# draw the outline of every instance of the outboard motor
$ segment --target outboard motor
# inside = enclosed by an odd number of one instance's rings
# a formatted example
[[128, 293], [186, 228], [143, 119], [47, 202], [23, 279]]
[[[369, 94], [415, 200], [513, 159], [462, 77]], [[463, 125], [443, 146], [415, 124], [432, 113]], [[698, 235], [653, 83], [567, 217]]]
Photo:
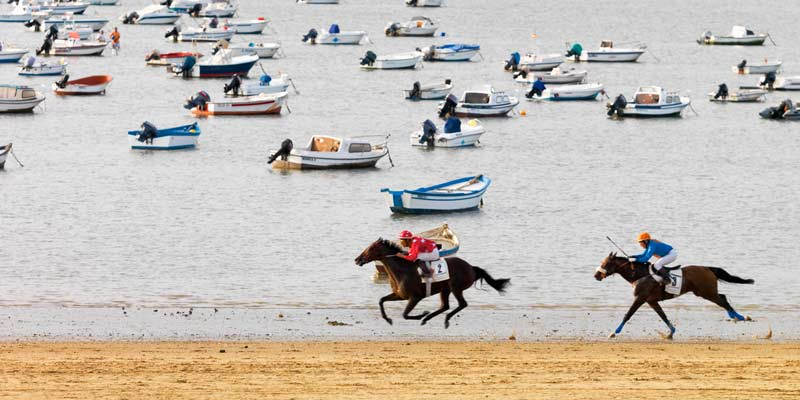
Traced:
[[134, 11], [129, 14], [125, 15], [122, 20], [123, 24], [133, 24], [137, 21], [139, 17], [138, 13]]
[[372, 66], [376, 60], [377, 59], [377, 55], [373, 52], [371, 51], [367, 51], [362, 59], [360, 63], [360, 65], [367, 65]]
[[173, 0], [166, 0], [159, 5], [163, 5], [169, 8], [171, 7]]
[[582, 46], [578, 43], [574, 43], [564, 56], [569, 57], [571, 56], [574, 57], [574, 61], [580, 61], [580, 57], [583, 51]]
[[316, 44], [316, 39], [318, 35], [318, 33], [316, 29], [313, 28], [309, 30], [307, 34], [303, 36], [302, 41], [305, 42], [310, 42], [310, 44]]
[[618, 95], [613, 103], [606, 105], [609, 109], [607, 113], [608, 116], [612, 116], [616, 113], [621, 118], [624, 114], [624, 109], [627, 105], [627, 101], [623, 94]]
[[232, 91], [234, 96], [238, 96], [240, 87], [241, 87], [241, 80], [238, 75], [239, 74], [235, 74], [232, 79], [228, 84], [224, 86], [224, 93], [227, 94]]
[[25, 60], [24, 69], [29, 70], [33, 68], [33, 67], [36, 63], [36, 57], [32, 56], [30, 56]]
[[461, 131], [461, 122], [459, 118], [455, 117], [450, 117], [446, 120], [444, 128], [444, 133], [456, 133]]
[[421, 94], [421, 86], [419, 81], [415, 81], [413, 84], [412, 89], [409, 94], [409, 99], [413, 99], [415, 100], [420, 98]]
[[512, 75], [514, 79], [520, 78], [521, 77], [522, 79], [526, 79], [528, 75], [528, 71], [526, 70], [519, 70]]
[[46, 36], [45, 40], [40, 48], [36, 50], [36, 55], [45, 54], [49, 53], [52, 48], [53, 40]]
[[738, 64], [737, 65], [738, 73], [740, 74], [744, 74], [744, 69], [747, 63], [746, 59], [744, 59]]
[[441, 109], [439, 113], [439, 118], [446, 118], [451, 115], [455, 115], [455, 109], [458, 102], [458, 98], [453, 94], [449, 94], [446, 99], [444, 104]]
[[510, 57], [508, 61], [506, 63], [504, 69], [507, 71], [511, 70], [509, 71], [515, 72], [518, 70], [518, 66], [521, 59], [521, 55], [517, 52], [513, 52]]
[[435, 135], [437, 129], [435, 125], [432, 121], [426, 119], [423, 123], [423, 133], [418, 142], [421, 144], [427, 143], [428, 147], [434, 147]]
[[418, 4], [418, 0], [407, 0], [406, 2], [407, 6], [414, 7], [416, 7]]
[[145, 57], [145, 61], [160, 60], [160, 54], [157, 50], [153, 50]]
[[188, 78], [191, 76], [191, 72], [197, 61], [197, 59], [193, 56], [189, 56], [184, 59], [184, 63], [179, 67], [179, 71], [176, 71], [181, 73], [184, 78]]
[[767, 72], [760, 80], [760, 84], [761, 86], [765, 86], [768, 90], [772, 90], [773, 89], [773, 85], [776, 79], [776, 75], [775, 72]]
[[56, 40], [58, 37], [59, 30], [57, 26], [55, 25], [51, 25], [46, 35], [46, 38], [50, 38], [52, 40]]
[[717, 93], [714, 95], [714, 99], [722, 98], [724, 99], [728, 97], [729, 93], [728, 86], [724, 83], [723, 83], [719, 85]]
[[176, 25], [169, 31], [163, 37], [168, 38], [173, 37], [173, 41], [176, 42], [178, 41], [180, 30], [178, 26]]
[[189, 15], [193, 17], [199, 17], [200, 12], [202, 9], [203, 5], [199, 3], [195, 3], [189, 11]]
[[34, 33], [35, 32], [40, 32], [41, 30], [41, 25], [42, 25], [41, 21], [35, 18], [34, 18], [24, 23], [24, 26], [28, 28], [33, 28]]
[[137, 139], [140, 142], [144, 142], [147, 144], [152, 144], [154, 138], [158, 137], [158, 131], [156, 127], [151, 122], [145, 121], [141, 126], [142, 132]]
[[184, 106], [185, 109], [190, 110], [196, 107], [199, 111], [205, 108], [206, 103], [210, 101], [210, 96], [204, 91], [199, 91], [194, 97], [187, 99], [187, 103]]
[[398, 36], [399, 34], [400, 28], [400, 24], [396, 22], [391, 24], [385, 29], [385, 35], [388, 36]]
[[524, 95], [528, 98], [532, 98], [534, 96], [541, 96], [546, 88], [546, 87], [543, 81], [539, 78], [537, 78], [537, 79], [532, 85], [531, 90], [527, 93]]
[[268, 160], [268, 164], [270, 164], [280, 157], [281, 160], [286, 161], [293, 148], [293, 142], [289, 139], [285, 139], [281, 144], [281, 146], [279, 150], [270, 156]]
[[215, 15], [209, 23], [209, 27], [213, 29], [214, 29], [218, 28], [219, 24], [219, 21], [217, 17]]
[[66, 88], [67, 84], [67, 83], [69, 80], [69, 75], [67, 74], [65, 74], [61, 80], [55, 82], [56, 86], [63, 89], [64, 88]]

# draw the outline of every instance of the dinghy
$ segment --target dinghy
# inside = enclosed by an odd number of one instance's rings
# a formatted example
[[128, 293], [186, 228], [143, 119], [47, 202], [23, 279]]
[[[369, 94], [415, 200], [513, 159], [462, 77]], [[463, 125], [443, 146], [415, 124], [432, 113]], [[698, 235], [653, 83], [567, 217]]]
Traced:
[[153, 66], [166, 66], [174, 64], [181, 65], [184, 63], [187, 57], [201, 58], [203, 55], [197, 52], [182, 52], [164, 53], [160, 53], [156, 50], [154, 50], [145, 57], [146, 64]]
[[27, 4], [19, 4], [9, 13], [0, 14], [0, 23], [25, 23], [31, 20], [43, 20], [49, 17], [51, 13], [49, 10], [43, 10], [38, 7], [34, 7]]
[[421, 84], [418, 82], [414, 82], [411, 90], [404, 90], [406, 99], [411, 100], [440, 100], [446, 98], [451, 91], [453, 87], [450, 79], [446, 79], [443, 83], [433, 83]]
[[249, 71], [260, 58], [255, 55], [231, 56], [230, 50], [221, 50], [214, 55], [209, 60], [197, 63], [195, 57], [187, 57], [181, 65], [175, 64], [168, 66], [168, 70], [178, 76], [187, 77], [210, 78], [230, 77], [234, 75], [247, 76]]
[[230, 43], [227, 48], [231, 51], [231, 56], [250, 55], [256, 55], [260, 58], [273, 58], [279, 50], [281, 46], [279, 43], [256, 43], [251, 42], [247, 43]]
[[332, 24], [326, 33], [320, 33], [315, 29], [311, 29], [303, 36], [302, 41], [306, 43], [313, 44], [342, 45], [359, 45], [366, 37], [367, 33], [364, 31], [341, 31], [338, 24]]
[[196, 96], [188, 101], [184, 108], [190, 108], [193, 115], [198, 116], [240, 115], [257, 115], [280, 114], [282, 108], [286, 103], [288, 96], [288, 92], [271, 93], [267, 94], [263, 93], [253, 96], [249, 96], [228, 98], [222, 101], [212, 101], [205, 92], [201, 92], [204, 96], [203, 102], [198, 104]]
[[469, 120], [465, 127], [458, 118], [450, 117], [446, 122], [442, 130], [439, 130], [432, 121], [426, 120], [423, 124], [423, 128], [410, 134], [410, 141], [412, 146], [435, 147], [453, 148], [475, 146], [485, 131], [479, 120], [475, 119]]
[[108, 75], [95, 75], [73, 80], [70, 80], [68, 75], [61, 81], [53, 83], [52, 87], [54, 92], [58, 95], [90, 95], [105, 94], [107, 86], [109, 85], [113, 78]]
[[362, 69], [413, 69], [422, 62], [423, 54], [417, 51], [378, 56], [371, 51], [367, 51], [360, 64]]
[[[249, 83], [242, 85], [239, 89], [238, 93], [231, 93], [235, 95], [254, 96], [262, 93], [266, 94], [275, 93], [287, 92], [290, 84], [292, 84], [291, 78], [286, 74], [280, 74], [280, 76], [276, 78], [272, 78], [268, 75], [264, 74], [259, 79], [258, 83]], [[226, 90], [226, 95], [229, 93]]]
[[545, 54], [529, 53], [520, 59], [518, 63], [517, 69], [527, 71], [549, 71], [556, 68], [564, 62], [564, 56], [555, 53], [551, 54]]
[[56, 39], [54, 43], [53, 47], [49, 53], [50, 55], [63, 56], [100, 56], [103, 52], [109, 43], [110, 42], [90, 41], [84, 41], [76, 39]]
[[35, 107], [45, 100], [45, 96], [30, 86], [12, 85], [0, 84], [0, 113], [17, 113], [32, 112]]
[[142, 129], [128, 132], [129, 143], [132, 149], [145, 150], [175, 150], [193, 148], [196, 146], [201, 131], [196, 121], [192, 124], [159, 130], [149, 122], [142, 123]]
[[134, 11], [119, 17], [120, 21], [126, 24], [151, 25], [173, 25], [180, 19], [181, 14], [174, 11], [163, 5], [153, 4], [136, 11]]
[[731, 33], [727, 36], [714, 36], [711, 31], [705, 31], [697, 41], [699, 44], [712, 45], [763, 45], [769, 34], [758, 34], [744, 26], [733, 26]]
[[4, 165], [6, 161], [7, 157], [10, 152], [12, 148], [12, 143], [9, 143], [5, 145], [0, 145], [0, 170], [4, 169]]
[[0, 43], [0, 63], [16, 63], [30, 50], [26, 49], [12, 48], [5, 44]]
[[391, 23], [385, 28], [385, 32], [386, 36], [433, 36], [438, 28], [438, 26], [429, 18], [422, 16], [414, 16], [409, 21], [402, 23], [397, 22]]
[[66, 15], [61, 16], [54, 16], [44, 21], [45, 30], [49, 29], [51, 25], [58, 27], [62, 25], [71, 24], [85, 25], [90, 27], [96, 32], [102, 29], [109, 21], [108, 19], [102, 18], [84, 16]]
[[763, 63], [754, 65], [747, 64], [747, 60], [743, 60], [737, 65], [732, 67], [733, 72], [739, 74], [755, 74], [778, 73], [783, 62], [779, 61], [768, 62], [765, 58]]
[[514, 75], [514, 81], [525, 84], [533, 84], [537, 79], [541, 79], [544, 84], [577, 84], [583, 82], [588, 73], [586, 70], [578, 70], [574, 68], [564, 69], [557, 67], [546, 73], [529, 73], [526, 71], [520, 71]]
[[224, 27], [222, 28], [213, 28], [203, 27], [199, 28], [193, 27], [187, 27], [189, 28], [184, 28], [179, 32], [177, 40], [184, 42], [216, 42], [220, 40], [230, 40], [235, 33], [235, 31]]
[[250, 20], [229, 20], [225, 22], [224, 26], [232, 30], [237, 34], [261, 34], [267, 26], [268, 22], [265, 18], [259, 17], [258, 19]]
[[389, 206], [392, 212], [410, 214], [453, 212], [476, 210], [482, 205], [482, 199], [492, 180], [482, 175], [469, 176], [427, 187], [423, 187], [410, 190], [391, 190], [385, 187], [380, 191], [387, 194]]
[[293, 148], [291, 140], [286, 139], [279, 150], [271, 151], [269, 161], [274, 169], [336, 169], [367, 168], [374, 167], [380, 159], [388, 155], [388, 137], [382, 142], [376, 144], [363, 137], [340, 138], [320, 135], [316, 135], [311, 138], [307, 146], [300, 148]]
[[406, 0], [406, 5], [410, 7], [442, 7], [444, 0]]
[[574, 61], [599, 62], [636, 62], [646, 50], [646, 45], [642, 44], [636, 44], [631, 47], [624, 48], [614, 47], [613, 41], [609, 40], [603, 40], [600, 45], [599, 49], [594, 51], [587, 51], [583, 50], [578, 54], [576, 54], [576, 48], [581, 49], [583, 48], [578, 44], [573, 45], [571, 49], [567, 52], [567, 57], [572, 56]]
[[63, 59], [57, 62], [51, 62], [43, 61], [33, 56], [29, 56], [23, 63], [23, 65], [18, 72], [18, 75], [23, 76], [57, 76], [66, 74], [67, 63]]
[[206, 5], [197, 13], [197, 17], [214, 18], [212, 17], [223, 18], [231, 18], [236, 14], [237, 10], [237, 5], [233, 3], [225, 1], [226, 2], [213, 2]]
[[479, 54], [480, 49], [480, 45], [460, 44], [447, 44], [443, 45], [431, 45], [421, 50], [424, 54], [423, 59], [426, 61], [470, 61], [475, 55]]
[[800, 121], [800, 110], [798, 110], [798, 106], [790, 99], [786, 99], [777, 106], [773, 107], [769, 107], [761, 111], [759, 114], [763, 119], [787, 120]]
[[497, 91], [490, 85], [484, 85], [465, 91], [460, 101], [451, 94], [444, 103], [439, 103], [439, 115], [443, 117], [449, 115], [454, 115], [462, 117], [498, 117], [507, 115], [511, 110], [519, 104], [519, 100], [515, 97], [509, 95], [502, 91]]
[[545, 89], [540, 95], [532, 95], [529, 97], [526, 93], [526, 98], [530, 101], [541, 101], [545, 100], [554, 101], [568, 101], [591, 100], [596, 100], [599, 95], [605, 93], [603, 85], [599, 83], [593, 83], [589, 84], [567, 85], [560, 85]]
[[679, 116], [684, 109], [689, 106], [691, 102], [689, 97], [681, 96], [676, 92], [668, 92], [662, 88], [657, 86], [644, 86], [638, 88], [634, 95], [634, 101], [629, 103], [625, 100], [624, 96], [620, 95], [615, 99], [614, 103], [606, 105], [609, 108], [608, 115], [613, 116], [615, 112], [620, 117], [634, 116], [635, 117], [666, 117]]
[[740, 89], [733, 92], [729, 92], [727, 85], [723, 83], [719, 85], [717, 93], [708, 93], [709, 101], [716, 102], [757, 102], [762, 101], [765, 99], [767, 91], [762, 89]]

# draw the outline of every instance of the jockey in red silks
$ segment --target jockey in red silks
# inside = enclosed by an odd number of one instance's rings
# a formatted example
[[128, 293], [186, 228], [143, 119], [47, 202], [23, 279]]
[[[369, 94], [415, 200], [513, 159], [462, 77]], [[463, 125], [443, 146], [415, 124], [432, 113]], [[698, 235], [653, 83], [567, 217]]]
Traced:
[[400, 233], [399, 238], [400, 242], [403, 247], [408, 247], [409, 251], [407, 255], [400, 253], [397, 254], [397, 256], [412, 262], [418, 261], [422, 261], [421, 266], [425, 275], [429, 275], [431, 271], [428, 262], [435, 261], [440, 258], [438, 247], [434, 241], [413, 235], [410, 231], [405, 230]]

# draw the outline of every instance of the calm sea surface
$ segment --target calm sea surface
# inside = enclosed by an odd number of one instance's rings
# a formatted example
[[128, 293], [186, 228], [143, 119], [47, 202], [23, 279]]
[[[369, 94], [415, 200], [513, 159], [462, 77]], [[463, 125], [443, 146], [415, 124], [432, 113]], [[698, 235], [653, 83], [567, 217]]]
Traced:
[[[510, 277], [514, 285], [506, 296], [481, 291], [467, 295], [472, 306], [501, 308], [628, 306], [630, 289], [619, 277], [598, 284], [591, 274], [612, 247], [604, 238], [608, 234], [630, 251], [635, 251], [634, 235], [643, 229], [678, 248], [679, 262], [720, 266], [737, 275], [755, 278], [756, 286], [725, 286], [733, 305], [767, 309], [794, 309], [800, 301], [798, 264], [800, 228], [800, 124], [760, 120], [758, 111], [791, 95], [771, 93], [766, 104], [710, 104], [705, 95], [724, 81], [731, 87], [754, 84], [757, 76], [736, 76], [730, 68], [742, 59], [781, 58], [785, 74], [800, 74], [796, 8], [769, 14], [759, 2], [702, 1], [636, 2], [450, 0], [444, 9], [411, 9], [399, 1], [342, 0], [339, 6], [303, 6], [291, 0], [270, 1], [240, 0], [240, 16], [270, 18], [274, 34], [243, 38], [252, 41], [281, 40], [286, 57], [261, 62], [270, 73], [289, 72], [299, 90], [280, 117], [219, 117], [200, 120], [202, 135], [196, 151], [142, 152], [129, 149], [126, 132], [147, 120], [163, 128], [196, 121], [182, 106], [184, 99], [202, 89], [219, 99], [225, 80], [181, 80], [143, 62], [146, 52], [188, 50], [192, 46], [165, 42], [164, 27], [121, 25], [115, 18], [149, 2], [124, 0], [123, 7], [91, 7], [88, 13], [109, 17], [122, 33], [122, 54], [67, 59], [71, 77], [110, 73], [114, 78], [106, 96], [57, 98], [48, 89], [55, 78], [18, 78], [16, 65], [0, 65], [0, 82], [45, 86], [46, 107], [31, 115], [0, 115], [0, 142], [12, 141], [24, 168], [9, 160], [0, 176], [0, 305], [37, 307], [137, 305], [141, 306], [354, 308], [373, 307], [389, 287], [371, 282], [372, 267], [356, 268], [352, 259], [379, 236], [392, 236], [404, 228], [419, 232], [447, 221], [463, 242], [459, 256], [499, 277]], [[435, 115], [436, 102], [405, 102], [402, 91], [416, 81], [453, 79], [457, 95], [470, 86], [488, 83], [522, 97], [526, 88], [513, 82], [501, 65], [511, 51], [563, 52], [566, 41], [578, 41], [586, 48], [595, 48], [602, 39], [645, 42], [649, 50], [637, 64], [580, 64], [589, 71], [588, 82], [602, 82], [611, 96], [622, 92], [629, 98], [638, 85], [659, 85], [691, 95], [697, 116], [688, 108], [681, 119], [611, 121], [605, 115], [604, 101], [568, 103], [521, 103], [528, 116], [482, 120], [488, 132], [477, 149], [427, 151], [410, 147], [407, 134]], [[266, 163], [268, 152], [289, 137], [299, 146], [315, 133], [338, 136], [389, 135], [394, 168], [385, 159], [373, 170], [276, 173]], [[412, 188], [480, 172], [493, 179], [482, 210], [455, 216], [392, 216], [379, 188]], [[482, 58], [470, 63], [428, 63], [414, 71], [361, 71], [357, 61], [367, 49], [381, 54], [452, 42], [480, 43]], [[694, 42], [706, 28], [720, 34], [741, 23], [770, 33], [779, 46], [749, 47], [705, 47]], [[345, 30], [366, 30], [374, 44], [343, 47], [304, 45], [299, 39], [309, 28], [326, 29], [333, 22]], [[383, 26], [421, 13], [439, 22], [445, 38], [386, 38]], [[15, 24], [0, 24], [0, 40], [33, 49], [41, 44], [42, 36]], [[689, 306], [707, 305], [688, 296], [675, 302]]]

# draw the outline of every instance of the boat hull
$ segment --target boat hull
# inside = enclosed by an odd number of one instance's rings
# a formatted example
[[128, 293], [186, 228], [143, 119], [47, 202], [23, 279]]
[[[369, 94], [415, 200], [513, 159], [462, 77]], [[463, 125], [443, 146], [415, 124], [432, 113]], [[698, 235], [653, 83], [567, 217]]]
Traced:
[[271, 84], [266, 86], [258, 84], [249, 84], [241, 86], [241, 93], [246, 96], [255, 96], [261, 94], [268, 94], [285, 92], [288, 90], [289, 82], [277, 82], [274, 80], [269, 83]]
[[356, 31], [354, 32], [342, 32], [337, 34], [323, 33], [319, 35], [315, 41], [317, 44], [334, 45], [358, 45], [363, 40], [367, 33], [363, 31]]
[[194, 148], [198, 141], [199, 136], [201, 133], [197, 124], [181, 127], [173, 128], [163, 130], [159, 130], [159, 136], [153, 139], [151, 143], [142, 142], [138, 141], [138, 137], [142, 131], [128, 131], [129, 142], [132, 149], [143, 150], [176, 150]]
[[37, 95], [34, 99], [18, 100], [14, 100], [0, 99], [0, 113], [28, 113], [32, 112], [35, 107], [45, 100], [45, 97], [42, 95]]
[[93, 76], [66, 82], [67, 84], [63, 89], [54, 83], [52, 87], [55, 93], [59, 95], [90, 95], [105, 94], [107, 86], [109, 85], [112, 79], [110, 76]]
[[[451, 193], [430, 190], [441, 185], [428, 188], [424, 188], [413, 190], [401, 190], [395, 191], [382, 188], [381, 192], [387, 193], [387, 198], [391, 212], [409, 214], [423, 214], [457, 212], [477, 210], [481, 207], [483, 197], [491, 182], [488, 178], [481, 177], [480, 181], [476, 182], [477, 189], [460, 192], [456, 191]], [[468, 181], [473, 177], [469, 177], [445, 183], [455, 185]]]
[[762, 65], [758, 65], [746, 66], [740, 70], [738, 67], [734, 66], [732, 68], [732, 72], [739, 74], [764, 74], [772, 72], [777, 73], [781, 66], [781, 62], [776, 64]]
[[179, 33], [179, 41], [188, 42], [216, 42], [220, 40], [226, 40], [230, 41], [235, 33], [233, 30], [227, 30], [220, 32], [195, 32]]
[[374, 61], [373, 65], [362, 65], [361, 69], [414, 69], [422, 60], [422, 54], [400, 58], [393, 58], [379, 57]]
[[512, 103], [496, 105], [470, 104], [458, 103], [455, 109], [455, 114], [460, 117], [500, 117], [505, 116], [518, 105], [518, 101], [514, 100]]
[[585, 61], [592, 62], [635, 62], [644, 54], [644, 50], [632, 50], [630, 51], [590, 51], [586, 52], [587, 56]]
[[[436, 85], [438, 86], [426, 88], [425, 86], [421, 87], [419, 97], [411, 100], [440, 100], [445, 99], [452, 89], [453, 85]], [[406, 100], [407, 99], [411, 99], [412, 90], [404, 90]]]
[[676, 117], [681, 115], [681, 112], [691, 104], [687, 101], [685, 102], [677, 103], [669, 105], [645, 105], [629, 103], [624, 110], [624, 117]]
[[248, 46], [234, 47], [232, 46], [227, 48], [232, 51], [232, 56], [245, 55], [253, 54], [258, 56], [260, 58], [273, 58], [280, 48], [280, 45], [276, 44], [268, 44], [270, 45], [258, 46]]
[[261, 21], [247, 22], [231, 22], [228, 26], [237, 34], [261, 34], [266, 27], [268, 22], [265, 20]]
[[9, 49], [0, 51], [0, 63], [15, 63], [19, 61], [24, 55], [28, 53], [28, 49]]
[[66, 24], [70, 24], [74, 23], [80, 25], [85, 25], [91, 27], [93, 31], [97, 32], [103, 28], [109, 21], [106, 19], [77, 18], [75, 19], [47, 19], [44, 23], [46, 31], [52, 25], [62, 26]]
[[[468, 124], [463, 124], [460, 132], [450, 133], [443, 133], [437, 132], [434, 137], [433, 147], [452, 148], [468, 147], [477, 145], [481, 136], [485, 133], [485, 129], [481, 125], [471, 126]], [[412, 146], [428, 147], [428, 143], [419, 143], [423, 133], [422, 130], [411, 133], [410, 142]]]
[[763, 45], [768, 35], [755, 35], [757, 36], [743, 38], [727, 37], [720, 37], [702, 38], [697, 40], [698, 44], [713, 45], [731, 45], [758, 46]]
[[283, 105], [285, 104], [288, 95], [285, 91], [283, 95], [271, 96], [252, 96], [241, 98], [234, 98], [229, 101], [215, 102], [211, 102], [206, 105], [205, 109], [199, 110], [196, 108], [192, 109], [192, 114], [196, 116], [231, 115], [257, 115], [280, 114]]
[[18, 75], [23, 76], [58, 76], [66, 74], [66, 64], [53, 64], [55, 65], [36, 66], [29, 68], [23, 67], [19, 69]]
[[53, 48], [50, 53], [51, 55], [62, 56], [101, 56], [107, 46], [107, 43], [103, 44], [93, 45], [69, 46], [57, 46]]

